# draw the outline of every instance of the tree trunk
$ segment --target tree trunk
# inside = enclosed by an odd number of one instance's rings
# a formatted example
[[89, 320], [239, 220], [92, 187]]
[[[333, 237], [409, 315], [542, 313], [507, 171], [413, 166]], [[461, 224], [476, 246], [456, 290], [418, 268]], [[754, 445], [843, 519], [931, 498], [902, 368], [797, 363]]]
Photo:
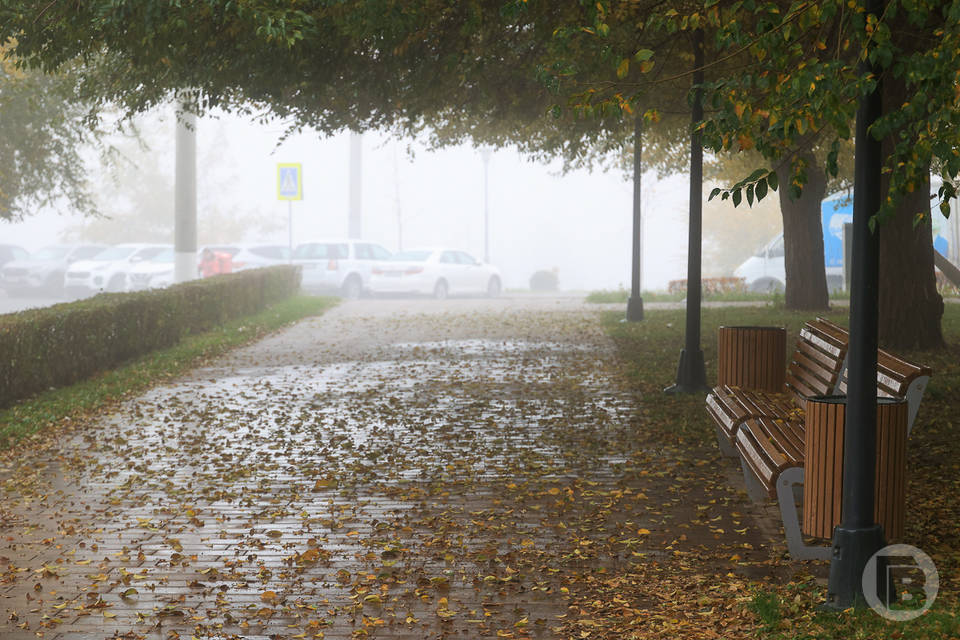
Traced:
[[[879, 310], [878, 325], [880, 345], [900, 350], [914, 348], [929, 349], [943, 346], [943, 339], [940, 322], [944, 309], [943, 299], [937, 290], [933, 256], [932, 227], [929, 217], [914, 229], [913, 225], [916, 212], [929, 212], [930, 206], [929, 176], [912, 193], [904, 194], [894, 215], [880, 226], [879, 290], [878, 297]], [[906, 99], [906, 87], [901, 79], [884, 77], [884, 104], [889, 105], [902, 104]], [[891, 136], [882, 142], [884, 157], [889, 157], [893, 149], [894, 141]], [[883, 193], [887, 192], [889, 180], [884, 178]]]
[[829, 308], [829, 294], [825, 275], [823, 234], [821, 220], [821, 205], [826, 189], [826, 175], [811, 153], [805, 153], [807, 182], [799, 199], [791, 200], [788, 187], [792, 178], [790, 166], [778, 170], [780, 204], [783, 221], [785, 272], [785, 305], [787, 309], [802, 310], [825, 310]]

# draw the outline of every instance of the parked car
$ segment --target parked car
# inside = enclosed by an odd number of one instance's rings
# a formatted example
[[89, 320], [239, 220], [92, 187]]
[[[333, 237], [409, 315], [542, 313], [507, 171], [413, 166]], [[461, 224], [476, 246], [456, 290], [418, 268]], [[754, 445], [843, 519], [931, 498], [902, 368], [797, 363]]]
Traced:
[[139, 262], [130, 269], [127, 280], [127, 291], [135, 291], [168, 286], [173, 282], [175, 263], [175, 254], [173, 248], [167, 247], [151, 257]]
[[23, 260], [29, 258], [29, 253], [24, 249], [18, 245], [6, 244], [0, 244], [0, 267], [13, 260]]
[[413, 293], [431, 295], [441, 300], [452, 294], [482, 294], [492, 297], [500, 295], [502, 284], [500, 273], [496, 267], [479, 262], [465, 252], [453, 249], [436, 248], [405, 251], [393, 255], [390, 261], [375, 268], [370, 279], [370, 290], [375, 293]]
[[3, 285], [9, 292], [32, 293], [42, 293], [50, 295], [56, 295], [62, 292], [65, 272], [72, 263], [90, 258], [104, 249], [105, 245], [93, 244], [83, 244], [79, 245], [53, 245], [45, 247], [24, 259], [13, 260], [4, 265], [1, 272]]
[[291, 253], [289, 247], [285, 245], [241, 245], [232, 257], [232, 266], [234, 271], [257, 268], [289, 263], [291, 259]]
[[293, 263], [302, 266], [302, 286], [305, 290], [316, 291], [335, 291], [347, 298], [357, 298], [369, 289], [369, 284], [372, 271], [375, 265], [390, 258], [390, 252], [378, 244], [355, 240], [323, 240], [299, 244], [294, 251], [292, 259]]
[[128, 275], [136, 264], [149, 259], [164, 251], [168, 247], [164, 245], [127, 243], [105, 248], [90, 259], [76, 261], [67, 268], [64, 278], [64, 287], [68, 293], [89, 294], [102, 291], [117, 292], [126, 290]]

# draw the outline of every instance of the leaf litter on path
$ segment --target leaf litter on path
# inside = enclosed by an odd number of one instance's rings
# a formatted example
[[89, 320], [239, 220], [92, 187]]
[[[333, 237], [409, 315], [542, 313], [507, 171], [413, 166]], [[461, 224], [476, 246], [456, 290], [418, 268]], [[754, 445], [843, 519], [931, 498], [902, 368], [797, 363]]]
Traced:
[[357, 315], [348, 304], [320, 319], [309, 321], [126, 403], [117, 411], [5, 461], [3, 555], [4, 628], [31, 638], [76, 633], [142, 637], [422, 638], [439, 637], [713, 638], [749, 636], [754, 626], [744, 607], [751, 578], [776, 572], [779, 561], [755, 529], [742, 495], [727, 482], [715, 455], [665, 447], [645, 430], [644, 404], [665, 399], [640, 397], [625, 381], [611, 344], [590, 312], [510, 309], [471, 313]]

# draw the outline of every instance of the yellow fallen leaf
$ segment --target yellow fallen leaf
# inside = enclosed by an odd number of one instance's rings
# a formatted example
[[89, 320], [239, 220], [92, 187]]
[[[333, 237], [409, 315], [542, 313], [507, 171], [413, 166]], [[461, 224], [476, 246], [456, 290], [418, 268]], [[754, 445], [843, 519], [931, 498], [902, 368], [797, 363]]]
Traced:
[[276, 600], [278, 596], [274, 591], [269, 590], [261, 593], [260, 595], [260, 599], [265, 602], [272, 602]]

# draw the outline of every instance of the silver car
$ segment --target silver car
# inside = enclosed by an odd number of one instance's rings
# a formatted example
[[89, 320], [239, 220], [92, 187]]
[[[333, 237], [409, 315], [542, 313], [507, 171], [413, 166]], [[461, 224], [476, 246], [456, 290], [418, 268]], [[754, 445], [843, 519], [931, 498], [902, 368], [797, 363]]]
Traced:
[[88, 260], [78, 260], [67, 268], [64, 279], [64, 287], [68, 292], [85, 295], [102, 291], [119, 292], [126, 290], [128, 275], [137, 263], [150, 259], [165, 250], [166, 245], [140, 244], [121, 244], [107, 248]]
[[0, 271], [3, 288], [12, 293], [28, 293], [58, 295], [62, 293], [64, 277], [67, 268], [74, 262], [91, 258], [104, 249], [105, 245], [93, 244], [83, 244], [79, 245], [53, 245], [42, 248], [25, 259], [8, 262]]

